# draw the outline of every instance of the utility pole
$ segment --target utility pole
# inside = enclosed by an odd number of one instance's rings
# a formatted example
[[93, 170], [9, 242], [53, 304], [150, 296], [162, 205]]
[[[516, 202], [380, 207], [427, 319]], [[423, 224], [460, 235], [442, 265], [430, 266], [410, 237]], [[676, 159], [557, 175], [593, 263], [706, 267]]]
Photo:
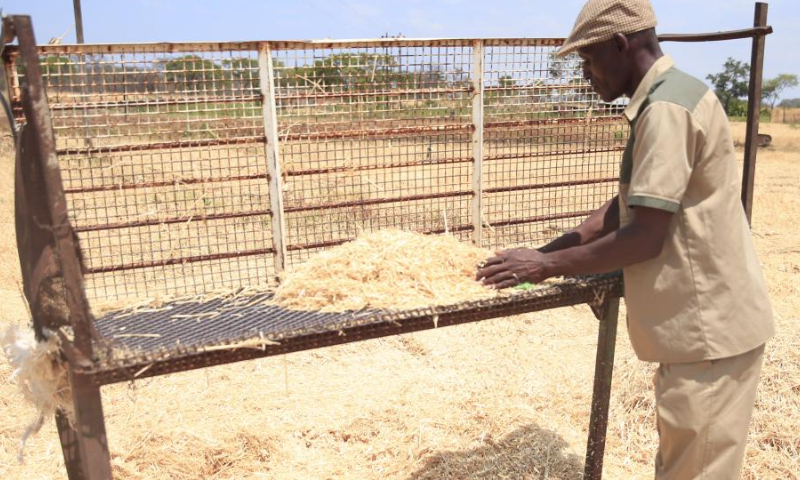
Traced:
[[76, 31], [76, 38], [78, 44], [84, 44], [84, 38], [82, 16], [80, 0], [73, 0], [74, 11]]

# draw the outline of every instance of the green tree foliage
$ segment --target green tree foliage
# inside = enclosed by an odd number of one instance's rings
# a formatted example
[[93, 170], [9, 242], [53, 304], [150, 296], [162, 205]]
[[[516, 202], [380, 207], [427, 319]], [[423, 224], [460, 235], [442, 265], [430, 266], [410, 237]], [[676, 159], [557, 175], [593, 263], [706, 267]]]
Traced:
[[585, 101], [587, 98], [585, 89], [582, 86], [584, 82], [582, 62], [576, 52], [563, 57], [559, 56], [554, 52], [549, 54], [548, 71], [548, 75], [551, 82], [557, 85], [562, 85], [574, 87], [566, 90], [556, 90], [553, 95], [556, 101], [567, 103]]
[[211, 60], [204, 59], [196, 55], [185, 55], [180, 57], [167, 61], [164, 68], [166, 81], [174, 86], [178, 91], [193, 91], [199, 93], [211, 92], [217, 90], [221, 86], [225, 86], [226, 78], [226, 74], [221, 65], [218, 64]]
[[748, 101], [743, 99], [735, 98], [730, 100], [727, 112], [728, 116], [733, 117], [747, 117], [748, 113]]
[[775, 105], [779, 99], [782, 92], [788, 88], [793, 88], [798, 86], [798, 76], [793, 74], [780, 74], [776, 77], [765, 81], [762, 87], [762, 98], [764, 101], [769, 103], [770, 107], [774, 109]]
[[231, 85], [233, 90], [253, 90], [258, 91], [260, 88], [259, 65], [257, 60], [248, 58], [237, 58], [233, 59], [227, 59], [222, 61], [224, 71], [222, 75], [226, 82]]
[[[234, 58], [221, 61], [223, 69], [222, 76], [226, 87], [230, 87], [234, 91], [239, 91], [243, 90], [250, 91], [260, 91], [260, 76], [259, 64], [258, 60], [249, 58]], [[284, 68], [284, 63], [278, 60], [273, 60], [273, 68], [280, 70]]]
[[314, 61], [313, 65], [296, 67], [282, 72], [279, 83], [284, 86], [306, 86], [310, 88], [339, 87], [345, 91], [356, 91], [408, 87], [419, 85], [423, 83], [435, 83], [441, 81], [441, 73], [436, 71], [404, 72], [394, 56], [386, 54], [360, 53], [339, 53]]
[[577, 54], [573, 53], [563, 57], [558, 56], [555, 51], [549, 54], [548, 69], [549, 77], [554, 80], [564, 81], [572, 84], [581, 82], [583, 78], [582, 64]]
[[41, 68], [43, 77], [47, 79], [48, 86], [55, 87], [65, 87], [77, 83], [74, 77], [78, 72], [78, 67], [68, 56], [54, 55], [50, 55], [40, 61]]
[[717, 74], [710, 74], [706, 77], [711, 83], [727, 114], [733, 115], [731, 109], [735, 104], [734, 100], [747, 96], [749, 83], [748, 81], [750, 68], [749, 64], [741, 62], [729, 57], [723, 65], [723, 71]]
[[796, 98], [792, 99], [786, 99], [781, 102], [778, 106], [778, 107], [783, 108], [800, 108], [800, 98]]
[[498, 82], [500, 87], [503, 88], [510, 88], [515, 86], [516, 85], [516, 81], [512, 76], [508, 75], [503, 75], [499, 77]]

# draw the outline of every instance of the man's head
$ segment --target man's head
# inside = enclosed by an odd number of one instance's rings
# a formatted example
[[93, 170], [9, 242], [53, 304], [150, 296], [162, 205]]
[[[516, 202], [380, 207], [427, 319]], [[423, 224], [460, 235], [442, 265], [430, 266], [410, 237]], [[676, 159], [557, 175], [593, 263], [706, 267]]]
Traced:
[[655, 28], [657, 21], [650, 0], [589, 0], [580, 13], [571, 33], [558, 53], [561, 56], [577, 51], [584, 62], [584, 77], [591, 82], [594, 89], [606, 103], [626, 94], [630, 95], [638, 84], [639, 76], [651, 65], [653, 60], [661, 55]]

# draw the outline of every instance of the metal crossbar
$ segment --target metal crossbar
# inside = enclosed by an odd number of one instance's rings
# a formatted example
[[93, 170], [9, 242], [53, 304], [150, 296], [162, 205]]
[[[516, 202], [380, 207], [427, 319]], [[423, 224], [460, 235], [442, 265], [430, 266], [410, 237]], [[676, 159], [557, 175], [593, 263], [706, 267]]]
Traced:
[[[72, 221], [83, 249], [88, 297], [94, 303], [164, 295], [197, 294], [220, 289], [274, 284], [278, 274], [301, 263], [319, 250], [350, 240], [362, 232], [394, 226], [429, 233], [447, 232], [487, 247], [545, 242], [564, 231], [615, 194], [617, 159], [627, 137], [627, 124], [619, 119], [622, 106], [602, 104], [582, 77], [577, 57], [555, 58], [558, 41], [545, 39], [425, 40], [384, 39], [334, 42], [259, 42], [220, 44], [77, 45], [38, 47], [57, 140], [56, 146]], [[26, 80], [13, 47], [7, 53], [12, 106], [21, 120], [20, 89]]]

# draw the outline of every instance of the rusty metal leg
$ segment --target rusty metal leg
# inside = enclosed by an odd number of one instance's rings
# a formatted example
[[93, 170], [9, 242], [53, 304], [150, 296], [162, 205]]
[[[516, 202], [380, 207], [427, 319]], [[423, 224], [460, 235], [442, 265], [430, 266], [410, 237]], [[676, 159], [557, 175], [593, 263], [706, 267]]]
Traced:
[[77, 438], [77, 434], [70, 424], [65, 415], [58, 411], [55, 416], [55, 420], [58, 432], [67, 473], [70, 480], [82, 480], [84, 477], [81, 471], [80, 456], [78, 451]]
[[602, 316], [599, 327], [593, 394], [585, 465], [584, 480], [600, 480], [602, 476], [603, 459], [607, 427], [615, 349], [619, 303], [619, 299], [615, 298], [604, 302], [602, 309]]
[[65, 416], [60, 413], [56, 414], [56, 420], [66, 468], [69, 480], [112, 480], [110, 459], [102, 409], [100, 389], [81, 377], [70, 372], [70, 378], [76, 412], [76, 429], [72, 428]]
[[[742, 202], [749, 223], [752, 219], [753, 195], [758, 143], [757, 139], [759, 128], [765, 43], [765, 36], [757, 36], [753, 38], [751, 59], [750, 80], [748, 94], [748, 110], [747, 117], [742, 189]], [[760, 2], [756, 3], [754, 25], [756, 27], [762, 27], [767, 25], [768, 4]]]

